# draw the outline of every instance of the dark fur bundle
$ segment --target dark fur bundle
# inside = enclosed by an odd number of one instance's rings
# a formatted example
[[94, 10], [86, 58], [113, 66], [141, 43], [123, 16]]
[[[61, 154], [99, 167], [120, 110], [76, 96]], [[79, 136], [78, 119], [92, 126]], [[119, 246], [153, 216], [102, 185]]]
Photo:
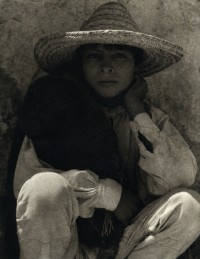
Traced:
[[115, 133], [98, 105], [95, 101], [94, 98], [84, 86], [78, 85], [68, 79], [46, 76], [33, 83], [28, 92], [21, 110], [20, 121], [20, 125], [23, 130], [33, 141], [38, 157], [58, 169], [65, 170], [74, 169], [89, 169], [95, 172], [101, 178], [109, 177], [117, 180], [121, 174], [122, 168], [122, 164], [119, 156], [117, 140]]

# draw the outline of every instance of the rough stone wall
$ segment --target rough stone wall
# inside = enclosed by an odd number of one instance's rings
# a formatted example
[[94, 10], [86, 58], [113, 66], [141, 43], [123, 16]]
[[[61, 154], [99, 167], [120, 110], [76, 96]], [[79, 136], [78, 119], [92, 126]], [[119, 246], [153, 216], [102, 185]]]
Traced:
[[[45, 34], [75, 30], [79, 28], [82, 20], [86, 19], [97, 6], [108, 1], [102, 0], [0, 0], [0, 72], [1, 76], [0, 83], [0, 155], [0, 199], [4, 196], [5, 190], [6, 167], [16, 116], [16, 111], [31, 79], [37, 70], [37, 66], [34, 60], [33, 53], [33, 49], [36, 42], [39, 38]], [[183, 46], [185, 55], [181, 62], [148, 79], [150, 95], [154, 103], [168, 113], [172, 121], [180, 131], [188, 142], [192, 149], [198, 161], [200, 162], [200, 82], [200, 49], [199, 45], [200, 39], [200, 0], [194, 0], [121, 0], [122, 3], [126, 4], [135, 20], [144, 32], [162, 37], [175, 43]], [[2, 231], [2, 223], [0, 223], [0, 243], [3, 236]]]

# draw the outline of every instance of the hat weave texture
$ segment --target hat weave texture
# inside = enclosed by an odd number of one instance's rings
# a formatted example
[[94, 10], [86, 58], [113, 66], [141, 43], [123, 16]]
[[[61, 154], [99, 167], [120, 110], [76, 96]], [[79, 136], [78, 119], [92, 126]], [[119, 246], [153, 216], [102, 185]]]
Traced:
[[125, 6], [117, 2], [110, 2], [105, 4], [104, 4], [97, 8], [89, 19], [83, 23], [79, 31], [59, 33], [43, 37], [39, 40], [35, 47], [35, 59], [40, 67], [47, 72], [53, 72], [66, 65], [68, 61], [72, 60], [76, 49], [81, 45], [97, 43], [98, 44], [121, 44], [140, 48], [144, 50], [144, 54], [141, 62], [137, 65], [136, 72], [139, 75], [144, 77], [155, 73], [177, 62], [182, 58], [183, 54], [182, 48], [166, 40], [150, 35], [141, 32], [128, 11]]

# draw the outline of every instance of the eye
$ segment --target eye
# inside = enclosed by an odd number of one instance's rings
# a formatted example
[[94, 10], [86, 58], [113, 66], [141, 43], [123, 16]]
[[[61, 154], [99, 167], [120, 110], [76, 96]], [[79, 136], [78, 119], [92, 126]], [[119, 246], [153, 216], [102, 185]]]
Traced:
[[86, 57], [88, 59], [96, 59], [100, 58], [100, 54], [96, 52], [90, 52], [92, 53], [88, 53]]
[[119, 59], [126, 59], [127, 57], [127, 55], [126, 54], [121, 52], [118, 52], [114, 54], [114, 58]]

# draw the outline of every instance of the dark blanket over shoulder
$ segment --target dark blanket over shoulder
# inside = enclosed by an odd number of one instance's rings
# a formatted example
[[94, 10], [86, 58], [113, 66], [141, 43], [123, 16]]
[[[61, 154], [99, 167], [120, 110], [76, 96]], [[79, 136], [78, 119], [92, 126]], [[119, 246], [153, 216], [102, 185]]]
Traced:
[[21, 110], [20, 121], [21, 126], [31, 140], [32, 138], [38, 157], [58, 169], [64, 170], [75, 169], [88, 169], [92, 170], [102, 178], [109, 177], [117, 180], [122, 169], [122, 164], [119, 155], [116, 135], [109, 123], [105, 118], [103, 113], [91, 94], [87, 90], [87, 88], [76, 84], [68, 79], [46, 76], [33, 83], [28, 92]]

